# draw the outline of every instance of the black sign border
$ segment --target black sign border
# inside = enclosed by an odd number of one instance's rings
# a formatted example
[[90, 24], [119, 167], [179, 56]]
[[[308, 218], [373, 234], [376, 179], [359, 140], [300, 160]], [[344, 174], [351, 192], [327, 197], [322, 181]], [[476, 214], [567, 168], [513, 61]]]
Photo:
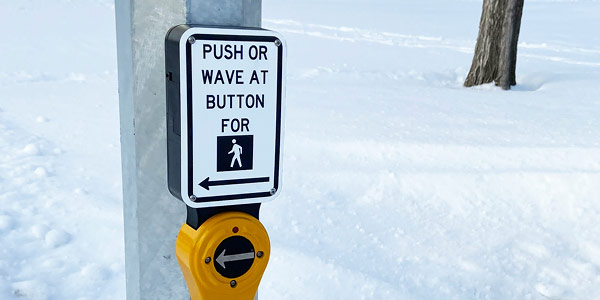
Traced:
[[[195, 183], [193, 180], [193, 140], [192, 87], [191, 44], [186, 41], [186, 68], [187, 102], [187, 125], [188, 131], [187, 135], [188, 143], [187, 147], [188, 149], [188, 200], [193, 194], [193, 190]], [[280, 157], [281, 137], [282, 107], [283, 55], [283, 43], [278, 47], [277, 78], [277, 100], [275, 150], [274, 173], [273, 181], [274, 183], [273, 189], [278, 190], [279, 186], [279, 173]], [[275, 36], [234, 35], [206, 34], [195, 34], [191, 36], [198, 40], [226, 41], [237, 42], [274, 42], [279, 39]], [[265, 192], [225, 195], [205, 197], [196, 197], [195, 203], [201, 202], [203, 203], [210, 202], [269, 197], [273, 195], [270, 190]]]

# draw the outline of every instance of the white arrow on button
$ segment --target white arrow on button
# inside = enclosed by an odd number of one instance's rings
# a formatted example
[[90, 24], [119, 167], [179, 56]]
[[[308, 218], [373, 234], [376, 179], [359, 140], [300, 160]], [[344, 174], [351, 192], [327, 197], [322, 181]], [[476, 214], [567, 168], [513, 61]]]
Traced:
[[255, 256], [254, 252], [245, 253], [232, 255], [225, 255], [226, 250], [225, 248], [217, 258], [216, 261], [219, 265], [225, 269], [226, 268], [225, 263], [228, 262], [244, 260], [253, 259]]

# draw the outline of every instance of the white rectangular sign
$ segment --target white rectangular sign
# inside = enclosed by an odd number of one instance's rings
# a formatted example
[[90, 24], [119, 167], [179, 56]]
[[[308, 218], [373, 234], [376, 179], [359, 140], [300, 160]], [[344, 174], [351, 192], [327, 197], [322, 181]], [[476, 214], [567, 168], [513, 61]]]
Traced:
[[189, 28], [180, 39], [181, 159], [181, 196], [189, 207], [207, 207], [256, 203], [276, 197], [281, 187], [281, 174], [284, 83], [284, 61], [285, 51], [282, 38], [276, 33], [264, 30], [204, 28]]

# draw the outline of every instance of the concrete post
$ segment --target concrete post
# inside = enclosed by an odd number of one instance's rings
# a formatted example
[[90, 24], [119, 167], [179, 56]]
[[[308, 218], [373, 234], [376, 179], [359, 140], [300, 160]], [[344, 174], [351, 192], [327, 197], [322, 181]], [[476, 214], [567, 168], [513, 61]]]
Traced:
[[175, 256], [175, 241], [180, 226], [185, 222], [186, 210], [184, 204], [170, 195], [167, 188], [166, 163], [164, 37], [170, 27], [180, 24], [194, 24], [257, 27], [261, 26], [261, 0], [115, 0], [117, 35], [122, 159], [127, 299], [190, 299]]

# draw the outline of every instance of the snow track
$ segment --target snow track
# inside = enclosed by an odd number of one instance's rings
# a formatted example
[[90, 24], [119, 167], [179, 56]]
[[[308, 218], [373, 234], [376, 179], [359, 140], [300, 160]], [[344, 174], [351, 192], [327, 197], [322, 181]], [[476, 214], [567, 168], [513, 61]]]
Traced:
[[[265, 26], [276, 27], [283, 33], [297, 34], [343, 42], [358, 43], [371, 43], [388, 46], [410, 48], [421, 48], [442, 49], [472, 54], [475, 46], [473, 40], [465, 40], [449, 39], [438, 36], [413, 35], [390, 32], [375, 31], [358, 28], [329, 26], [316, 24], [305, 24], [292, 20], [265, 19]], [[554, 44], [542, 43], [538, 44], [519, 42], [520, 51], [519, 55], [523, 57], [569, 64], [596, 67], [600, 67], [600, 60], [597, 60], [600, 55], [600, 48], [586, 48], [576, 45]], [[584, 59], [596, 59], [595, 61], [579, 60], [572, 59], [574, 54]], [[571, 57], [559, 56], [556, 54], [567, 54]]]

